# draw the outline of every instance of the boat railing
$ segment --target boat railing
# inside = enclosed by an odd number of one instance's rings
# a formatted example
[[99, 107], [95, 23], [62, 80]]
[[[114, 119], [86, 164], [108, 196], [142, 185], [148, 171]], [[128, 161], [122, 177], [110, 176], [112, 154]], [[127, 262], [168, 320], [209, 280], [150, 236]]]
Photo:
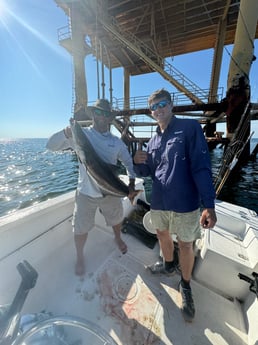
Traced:
[[[123, 98], [119, 98], [113, 97], [112, 102], [113, 108], [116, 110], [122, 110], [127, 108], [132, 110], [133, 109], [145, 109], [149, 107], [148, 104], [148, 97], [150, 96], [137, 96], [135, 97], [130, 97], [127, 104], [127, 107], [125, 107], [125, 99]], [[180, 92], [174, 92], [170, 94], [174, 104], [175, 105], [184, 105], [189, 104], [189, 99], [184, 93]], [[223, 98], [223, 94], [224, 90], [223, 87], [220, 87], [216, 96], [219, 101]], [[203, 89], [204, 93], [210, 91], [207, 89]], [[198, 97], [203, 99], [204, 102], [206, 98], [202, 98], [199, 94]], [[91, 103], [90, 101], [89, 104]]]
[[59, 42], [63, 40], [70, 39], [71, 39], [72, 35], [71, 29], [69, 25], [67, 25], [58, 29], [58, 38]]

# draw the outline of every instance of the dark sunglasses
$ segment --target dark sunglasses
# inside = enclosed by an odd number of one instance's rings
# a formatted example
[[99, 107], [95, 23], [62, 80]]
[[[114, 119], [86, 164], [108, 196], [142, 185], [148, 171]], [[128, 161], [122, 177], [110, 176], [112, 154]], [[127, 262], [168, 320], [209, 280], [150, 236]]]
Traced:
[[163, 100], [159, 102], [154, 104], [150, 105], [150, 110], [153, 111], [157, 110], [159, 108], [164, 108], [166, 105], [172, 103], [168, 100]]
[[96, 115], [102, 116], [109, 117], [111, 116], [111, 112], [109, 111], [104, 110], [96, 108], [93, 110]]

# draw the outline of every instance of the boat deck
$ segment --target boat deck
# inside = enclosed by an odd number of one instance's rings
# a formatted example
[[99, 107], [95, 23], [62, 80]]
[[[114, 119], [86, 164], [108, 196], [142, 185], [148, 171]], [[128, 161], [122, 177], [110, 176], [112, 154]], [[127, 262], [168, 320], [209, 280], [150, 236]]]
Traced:
[[[19, 277], [15, 269], [16, 264], [23, 259], [28, 260], [39, 273], [39, 277], [35, 288], [31, 290], [23, 308], [23, 313], [38, 313], [42, 311], [50, 312], [54, 315], [70, 315], [83, 318], [92, 322], [109, 334], [120, 345], [172, 344], [177, 345], [208, 345], [212, 344], [221, 345], [229, 344], [240, 345], [248, 343], [245, 327], [240, 305], [236, 300], [229, 300], [205, 287], [193, 280], [192, 287], [196, 308], [196, 317], [192, 323], [186, 323], [181, 315], [180, 306], [180, 296], [177, 289], [180, 278], [178, 274], [172, 277], [152, 275], [145, 267], [158, 259], [159, 251], [158, 244], [151, 250], [134, 237], [127, 233], [122, 235], [128, 246], [128, 254], [122, 255], [116, 247], [113, 237], [112, 229], [100, 224], [91, 231], [86, 245], [85, 258], [87, 272], [84, 277], [74, 276], [75, 252], [71, 227], [71, 218], [64, 223], [49, 231], [16, 252], [10, 257], [0, 262], [0, 274], [4, 274], [7, 260], [9, 267], [14, 267], [13, 272], [9, 273], [15, 276], [12, 286], [15, 293], [18, 286]], [[1, 289], [2, 298], [10, 296], [10, 288], [7, 292], [2, 284]], [[43, 254], [42, 248], [46, 248]], [[45, 258], [47, 253], [47, 263]]]

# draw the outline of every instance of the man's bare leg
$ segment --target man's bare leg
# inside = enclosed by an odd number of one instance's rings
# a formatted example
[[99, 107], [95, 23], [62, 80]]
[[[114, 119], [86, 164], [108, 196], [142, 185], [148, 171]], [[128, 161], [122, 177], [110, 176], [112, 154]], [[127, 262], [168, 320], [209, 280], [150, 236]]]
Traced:
[[168, 230], [162, 231], [157, 230], [157, 235], [159, 242], [160, 248], [163, 255], [164, 261], [171, 262], [173, 261], [174, 246], [172, 238]]
[[182, 304], [181, 308], [184, 319], [188, 322], [192, 321], [195, 315], [195, 308], [191, 290], [190, 283], [194, 262], [193, 242], [186, 242], [178, 241], [179, 247], [179, 258], [181, 270], [181, 280], [179, 284], [179, 291], [182, 297]]
[[78, 275], [83, 275], [85, 272], [84, 254], [83, 252], [84, 248], [87, 238], [88, 234], [86, 233], [87, 234], [74, 235], [74, 240], [76, 251], [76, 255], [75, 274]]
[[147, 267], [151, 272], [153, 274], [158, 274], [160, 273], [169, 275], [173, 275], [176, 271], [176, 269], [174, 261], [174, 244], [171, 236], [168, 230], [161, 231], [157, 229], [157, 237], [159, 241], [160, 249], [161, 252], [163, 257], [162, 260], [163, 261], [159, 260], [155, 263]]
[[122, 225], [121, 223], [112, 227], [114, 232], [115, 238], [116, 243], [118, 247], [122, 254], [125, 254], [127, 251], [127, 246], [125, 242], [121, 239], [121, 231]]
[[182, 276], [185, 281], [190, 282], [193, 268], [194, 264], [194, 258], [193, 243], [191, 242], [183, 242], [179, 240], [178, 239], [179, 249], [179, 259], [181, 271]]

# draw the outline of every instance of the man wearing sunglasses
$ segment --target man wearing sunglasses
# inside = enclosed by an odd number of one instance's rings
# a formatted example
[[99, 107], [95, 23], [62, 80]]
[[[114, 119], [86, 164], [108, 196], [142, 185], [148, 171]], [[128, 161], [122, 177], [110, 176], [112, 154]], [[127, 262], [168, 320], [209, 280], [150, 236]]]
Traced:
[[[124, 254], [127, 252], [127, 246], [121, 237], [121, 229], [123, 218], [123, 208], [121, 198], [108, 195], [104, 197], [95, 181], [88, 175], [84, 165], [79, 162], [79, 174], [78, 183], [75, 200], [75, 204], [73, 218], [73, 227], [76, 255], [75, 274], [82, 275], [85, 273], [84, 248], [89, 232], [94, 227], [95, 213], [99, 206], [107, 224], [113, 228], [116, 243], [120, 251]], [[118, 160], [126, 167], [129, 178], [129, 199], [133, 200], [137, 193], [135, 190], [135, 174], [132, 159], [124, 142], [110, 132], [110, 124], [113, 119], [113, 114], [109, 102], [104, 99], [100, 99], [92, 106], [87, 108], [88, 115], [92, 117], [93, 122], [91, 126], [83, 129], [99, 157], [106, 162], [116, 166]], [[47, 148], [53, 151], [60, 150], [64, 150], [70, 148], [75, 149], [70, 126], [56, 133], [50, 137], [47, 143]]]
[[135, 172], [140, 176], [152, 176], [151, 217], [152, 225], [156, 228], [163, 259], [148, 267], [153, 274], [163, 274], [172, 275], [177, 270], [174, 261], [174, 246], [171, 235], [176, 233], [179, 250], [179, 260], [181, 272], [181, 277], [179, 288], [182, 298], [182, 305], [181, 310], [186, 321], [192, 321], [195, 314], [195, 308], [190, 285], [191, 276], [194, 263], [194, 254], [193, 245], [195, 240], [200, 237], [200, 225], [204, 228], [213, 228], [217, 220], [214, 206], [215, 192], [213, 185], [210, 160], [208, 147], [201, 127], [196, 120], [188, 119], [177, 119], [172, 112], [173, 106], [170, 93], [163, 89], [153, 92], [148, 101], [152, 115], [158, 124], [156, 135], [150, 139], [146, 151], [138, 150], [134, 156]]

